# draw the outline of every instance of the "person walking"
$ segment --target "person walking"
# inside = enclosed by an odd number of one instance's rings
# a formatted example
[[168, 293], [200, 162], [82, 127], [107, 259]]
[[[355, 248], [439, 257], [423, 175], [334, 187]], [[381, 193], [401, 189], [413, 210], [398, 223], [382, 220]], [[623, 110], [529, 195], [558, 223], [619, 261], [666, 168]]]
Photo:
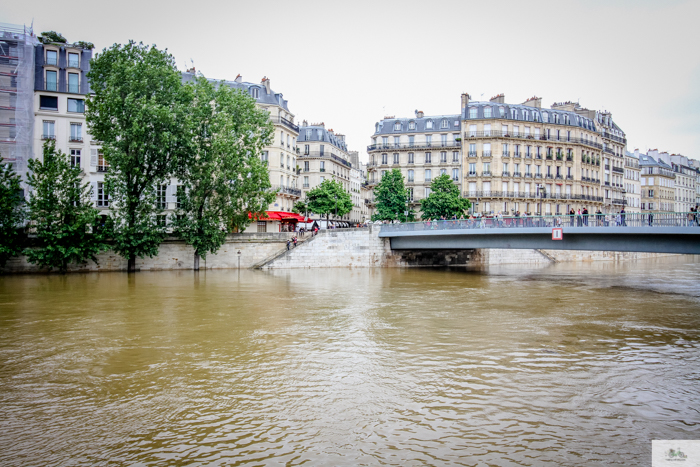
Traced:
[[292, 239], [294, 246], [295, 249], [297, 246], [298, 239], [295, 235]]
[[287, 252], [288, 250], [289, 252], [291, 244], [291, 240], [289, 238], [286, 243]]

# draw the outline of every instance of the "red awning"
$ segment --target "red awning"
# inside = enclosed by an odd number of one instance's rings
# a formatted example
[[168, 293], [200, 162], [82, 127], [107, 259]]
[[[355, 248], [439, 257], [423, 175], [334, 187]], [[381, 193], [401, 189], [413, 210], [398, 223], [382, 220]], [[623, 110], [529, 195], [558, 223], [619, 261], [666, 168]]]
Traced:
[[[258, 219], [258, 220], [263, 221], [290, 221], [305, 222], [305, 217], [295, 213], [280, 211], [265, 211], [265, 216]], [[252, 218], [252, 213], [249, 213], [249, 218]]]

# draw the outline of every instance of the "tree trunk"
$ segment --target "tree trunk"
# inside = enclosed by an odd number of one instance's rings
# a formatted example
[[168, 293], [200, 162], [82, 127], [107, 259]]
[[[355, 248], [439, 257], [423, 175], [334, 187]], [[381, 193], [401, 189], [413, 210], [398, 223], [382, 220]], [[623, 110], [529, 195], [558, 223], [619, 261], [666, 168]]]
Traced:
[[194, 268], [192, 268], [196, 271], [199, 271], [200, 267], [200, 254], [197, 252], [195, 252], [194, 255]]
[[131, 273], [136, 272], [136, 257], [134, 256], [130, 256], [128, 259], [128, 270], [127, 268], [128, 273]]

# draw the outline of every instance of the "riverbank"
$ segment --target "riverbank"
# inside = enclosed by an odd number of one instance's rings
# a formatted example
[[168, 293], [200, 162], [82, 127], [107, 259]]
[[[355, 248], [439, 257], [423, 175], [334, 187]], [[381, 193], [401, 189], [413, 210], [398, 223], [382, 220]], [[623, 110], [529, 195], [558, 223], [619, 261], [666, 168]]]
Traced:
[[[201, 269], [302, 269], [325, 268], [376, 268], [454, 266], [482, 266], [508, 264], [544, 264], [564, 262], [620, 261], [632, 261], [673, 256], [666, 254], [602, 251], [509, 249], [425, 250], [391, 250], [389, 240], [378, 236], [379, 227], [368, 228], [324, 230], [314, 237], [308, 234], [297, 247], [287, 250], [286, 243], [293, 233], [252, 233], [230, 234], [224, 246], [215, 255], [209, 255], [200, 264]], [[177, 238], [169, 238], [161, 245], [158, 255], [152, 258], [138, 258], [136, 265], [138, 271], [189, 270], [193, 268], [193, 248]], [[98, 263], [90, 261], [84, 264], [72, 264], [67, 272], [92, 272], [127, 271], [127, 261], [111, 250], [98, 255]], [[2, 272], [6, 274], [47, 272], [28, 262], [24, 256], [10, 259]]]

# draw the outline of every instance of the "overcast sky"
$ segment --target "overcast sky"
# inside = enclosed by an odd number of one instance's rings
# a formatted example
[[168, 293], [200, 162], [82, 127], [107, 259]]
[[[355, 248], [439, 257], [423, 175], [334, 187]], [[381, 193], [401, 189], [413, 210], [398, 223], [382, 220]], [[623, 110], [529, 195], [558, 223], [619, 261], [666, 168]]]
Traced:
[[71, 41], [93, 41], [97, 50], [132, 39], [170, 50], [182, 71], [191, 62], [208, 78], [233, 79], [240, 73], [245, 81], [259, 82], [264, 75], [270, 78], [273, 91], [282, 92], [298, 121], [325, 122], [326, 126], [346, 135], [350, 150], [359, 150], [364, 161], [375, 123], [386, 115], [409, 118], [417, 108], [428, 114], [459, 114], [462, 91], [481, 101], [503, 92], [508, 103], [519, 103], [536, 94], [547, 108], [556, 101], [579, 101], [585, 108], [611, 111], [616, 122], [627, 134], [629, 150], [655, 148], [700, 159], [700, 1], [663, 0], [501, 1], [333, 1], [185, 1], [157, 2], [125, 0], [118, 2], [93, 1], [72, 7], [67, 3], [27, 0], [2, 4], [0, 22], [29, 25], [33, 20], [35, 33], [55, 29]]

